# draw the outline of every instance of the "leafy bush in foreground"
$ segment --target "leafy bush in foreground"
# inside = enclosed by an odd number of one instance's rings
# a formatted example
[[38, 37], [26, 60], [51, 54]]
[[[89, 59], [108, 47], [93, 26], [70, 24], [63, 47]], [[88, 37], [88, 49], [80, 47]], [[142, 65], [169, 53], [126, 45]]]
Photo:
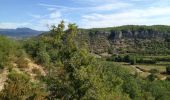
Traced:
[[34, 98], [30, 100], [41, 100], [45, 98], [46, 97], [46, 93], [42, 91], [40, 87], [33, 87], [31, 81], [30, 83], [30, 79], [29, 76], [28, 76], [24, 74], [18, 73], [14, 71], [12, 71], [8, 76], [7, 84], [6, 84], [4, 88], [0, 93], [0, 99], [5, 100], [24, 100], [28, 99], [29, 100], [29, 98]]

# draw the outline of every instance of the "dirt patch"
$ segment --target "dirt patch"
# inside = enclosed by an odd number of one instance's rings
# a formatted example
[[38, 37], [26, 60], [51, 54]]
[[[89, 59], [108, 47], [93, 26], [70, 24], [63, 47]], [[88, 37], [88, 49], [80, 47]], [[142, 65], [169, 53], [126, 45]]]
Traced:
[[4, 69], [2, 73], [0, 75], [0, 92], [4, 87], [4, 85], [7, 79], [8, 71], [7, 69]]

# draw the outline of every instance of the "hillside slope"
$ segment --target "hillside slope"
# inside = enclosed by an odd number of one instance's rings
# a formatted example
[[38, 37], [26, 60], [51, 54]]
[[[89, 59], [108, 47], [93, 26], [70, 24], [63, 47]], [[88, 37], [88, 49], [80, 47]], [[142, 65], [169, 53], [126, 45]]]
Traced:
[[[12, 69], [13, 70], [19, 73], [23, 73], [29, 75], [31, 79], [31, 81], [35, 82], [40, 80], [37, 79], [37, 77], [41, 76], [45, 76], [46, 74], [42, 66], [38, 65], [29, 59], [27, 58], [24, 59], [29, 63], [25, 64], [28, 65], [24, 68], [20, 68], [19, 69], [18, 64], [14, 63], [13, 65], [14, 65]], [[1, 74], [0, 72], [0, 92], [4, 87], [4, 86], [8, 77], [7, 77], [10, 72], [9, 71], [6, 67], [5, 70], [4, 68]]]
[[123, 26], [110, 28], [106, 28], [86, 29], [81, 29], [79, 30], [79, 34], [77, 38], [79, 42], [79, 43], [84, 44], [85, 42], [88, 46], [91, 52], [98, 53], [96, 54], [107, 53], [115, 54], [120, 53], [128, 53], [155, 54], [170, 54], [169, 49], [170, 51], [170, 26], [162, 26], [158, 25], [152, 26], [143, 26], [127, 25], [129, 26]]

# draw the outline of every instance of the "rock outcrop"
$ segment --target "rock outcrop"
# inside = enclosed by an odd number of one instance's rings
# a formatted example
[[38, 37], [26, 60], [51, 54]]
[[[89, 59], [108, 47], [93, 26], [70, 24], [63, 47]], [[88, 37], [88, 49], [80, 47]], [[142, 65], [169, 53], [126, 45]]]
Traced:
[[167, 40], [170, 40], [170, 26], [134, 26], [130, 25], [128, 26], [124, 26], [111, 28], [91, 29], [83, 30], [85, 29], [80, 29], [79, 32], [77, 39], [78, 39], [79, 43], [83, 43], [81, 42], [88, 44], [88, 46], [91, 52], [93, 52], [99, 54], [107, 52], [110, 53], [133, 53], [137, 52], [144, 53], [159, 53], [166, 52], [170, 53], [168, 51], [170, 48], [169, 41]]

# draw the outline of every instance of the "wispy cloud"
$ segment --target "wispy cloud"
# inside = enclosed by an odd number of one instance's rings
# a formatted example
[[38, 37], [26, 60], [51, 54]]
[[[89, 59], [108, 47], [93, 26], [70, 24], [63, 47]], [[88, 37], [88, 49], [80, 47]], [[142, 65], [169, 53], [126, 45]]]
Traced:
[[59, 11], [55, 11], [50, 14], [50, 18], [53, 18], [51, 19], [56, 18], [60, 18], [61, 17], [61, 13]]
[[163, 7], [165, 8], [159, 7], [148, 7], [150, 8], [142, 9], [132, 9], [127, 11], [115, 13], [109, 14], [102, 14], [94, 13], [87, 15], [83, 15], [82, 18], [81, 23], [81, 27], [89, 28], [96, 27], [107, 27], [114, 26], [134, 24], [140, 25], [147, 24], [145, 25], [159, 24], [163, 24], [170, 25], [169, 21], [170, 17], [170, 7]]
[[[69, 17], [74, 17], [75, 15], [74, 14], [78, 12], [79, 16], [79, 18], [75, 20], [70, 20], [70, 18], [66, 17], [67, 22], [73, 21], [77, 23], [80, 27], [85, 28], [104, 27], [108, 27], [133, 24], [141, 25], [145, 24], [147, 25], [158, 24], [162, 24], [169, 25], [170, 23], [170, 13], [170, 8], [166, 3], [159, 0], [128, 0], [130, 1], [122, 0], [97, 0], [97, 3], [96, 0], [72, 0], [73, 2], [81, 4], [85, 4], [88, 6], [79, 7], [75, 7], [56, 5], [40, 3], [38, 5], [42, 6], [47, 7], [48, 10], [53, 11], [49, 14], [50, 18], [41, 20], [42, 23], [49, 23], [53, 24], [62, 20], [63, 14], [63, 13], [67, 12], [71, 12], [73, 14]], [[149, 4], [145, 5], [143, 5], [147, 2], [149, 2]]]
[[38, 5], [48, 7], [58, 8], [62, 8], [65, 9], [63, 8], [68, 9], [79, 9], [77, 8], [69, 7], [57, 5], [50, 4], [42, 3], [38, 3]]
[[100, 11], [105, 11], [117, 9], [128, 7], [133, 5], [129, 4], [131, 3], [120, 2], [117, 2], [113, 3], [105, 3], [101, 5], [92, 6], [80, 7], [74, 7], [62, 6], [49, 4], [39, 3], [38, 5], [42, 6], [49, 7], [48, 9], [53, 10], [56, 8], [60, 8], [57, 10], [74, 10], [72, 11], [77, 10], [81, 10], [85, 12]]
[[41, 18], [41, 15], [34, 14], [30, 13], [28, 13], [28, 15], [34, 18]]
[[12, 22], [14, 23], [10, 22], [11, 23], [7, 22], [8, 23], [3, 22], [5, 23], [0, 23], [0, 28], [5, 29], [14, 29], [20, 27], [24, 27], [30, 24], [31, 23], [24, 23], [26, 22], [22, 23], [16, 23]]
[[146, 24], [144, 25], [161, 24], [170, 25], [170, 4], [169, 0], [69, 0], [66, 2], [71, 2], [71, 4], [50, 2], [37, 3], [37, 7], [43, 11], [41, 12], [33, 12], [27, 13], [27, 16], [31, 17], [31, 19], [27, 20], [22, 23], [18, 22], [14, 23], [9, 22], [7, 23], [0, 23], [0, 27], [7, 28], [26, 27], [30, 27], [34, 29], [43, 30], [48, 30], [47, 25], [49, 25], [58, 24], [61, 20], [65, 20], [68, 23], [72, 23], [72, 22], [76, 23], [82, 28], [106, 27], [118, 26], [122, 25], [133, 24], [141, 25]]
[[[72, 17], [76, 17], [77, 17], [76, 15], [74, 16], [77, 12], [79, 17], [84, 16], [84, 14], [97, 12], [110, 11], [114, 10], [128, 7], [133, 6], [129, 3], [119, 2], [112, 3], [114, 2], [109, 2], [111, 3], [107, 3], [99, 5], [91, 6], [79, 7], [75, 7], [65, 6], [49, 4], [44, 3], [40, 3], [37, 5], [45, 7], [50, 11], [48, 15], [48, 17], [40, 19], [39, 22], [41, 24], [49, 24], [47, 25], [58, 24], [61, 20], [65, 20], [67, 23], [72, 22], [76, 22], [81, 19], [77, 18], [79, 19], [73, 20], [72, 21]], [[68, 16], [69, 14], [72, 16]], [[93, 2], [92, 0], [91, 2]], [[66, 16], [64, 16], [65, 14]]]

